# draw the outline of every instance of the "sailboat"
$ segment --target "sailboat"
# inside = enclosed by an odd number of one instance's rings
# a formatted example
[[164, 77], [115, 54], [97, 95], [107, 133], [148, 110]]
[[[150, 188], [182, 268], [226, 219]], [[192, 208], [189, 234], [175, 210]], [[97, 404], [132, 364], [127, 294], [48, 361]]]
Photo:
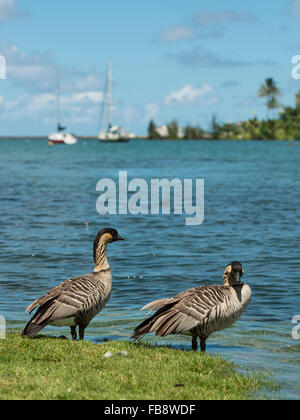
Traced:
[[[112, 125], [112, 96], [111, 92], [112, 70], [112, 64], [110, 61], [108, 65], [107, 78], [106, 83], [104, 91], [104, 99], [102, 103], [101, 113], [100, 117], [100, 121], [98, 137], [99, 141], [104, 142], [128, 142], [130, 138], [134, 138], [134, 135], [128, 131], [123, 130], [121, 126]], [[106, 108], [106, 120], [107, 130], [101, 130], [101, 126], [104, 118], [104, 112]]]
[[62, 126], [60, 122], [61, 118], [60, 117], [60, 77], [59, 68], [57, 68], [57, 79], [56, 77], [57, 87], [56, 91], [57, 95], [56, 105], [57, 119], [57, 131], [53, 133], [48, 136], [49, 141], [49, 145], [59, 144], [63, 144], [72, 145], [77, 143], [77, 139], [74, 135], [69, 133], [65, 133], [64, 131], [67, 127]]

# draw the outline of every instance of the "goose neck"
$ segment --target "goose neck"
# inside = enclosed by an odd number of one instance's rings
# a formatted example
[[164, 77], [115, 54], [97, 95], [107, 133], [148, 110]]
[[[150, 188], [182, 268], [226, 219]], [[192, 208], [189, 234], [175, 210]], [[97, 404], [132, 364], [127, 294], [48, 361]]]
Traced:
[[95, 262], [94, 271], [96, 272], [109, 269], [110, 268], [109, 264], [107, 260], [107, 256], [106, 252], [107, 244], [103, 242], [100, 242], [96, 250], [94, 258], [94, 264]]

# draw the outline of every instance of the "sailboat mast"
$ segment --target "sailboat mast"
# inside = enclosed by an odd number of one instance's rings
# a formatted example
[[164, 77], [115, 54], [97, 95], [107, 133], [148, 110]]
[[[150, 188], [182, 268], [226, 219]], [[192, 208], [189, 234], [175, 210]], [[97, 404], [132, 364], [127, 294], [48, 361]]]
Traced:
[[57, 66], [56, 73], [56, 105], [57, 119], [57, 123], [58, 131], [60, 131], [60, 125], [61, 127], [60, 120], [60, 71], [59, 66]]
[[110, 60], [108, 66], [107, 85], [107, 124], [108, 130], [111, 128], [112, 124], [111, 118], [112, 114], [112, 98], [111, 91], [112, 71], [112, 63]]

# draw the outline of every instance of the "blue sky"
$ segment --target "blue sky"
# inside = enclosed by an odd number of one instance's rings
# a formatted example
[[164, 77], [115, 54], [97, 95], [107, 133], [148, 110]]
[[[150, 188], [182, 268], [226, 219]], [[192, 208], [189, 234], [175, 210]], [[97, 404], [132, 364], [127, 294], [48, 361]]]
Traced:
[[299, 21], [300, 17], [300, 0], [255, 0], [244, 2], [233, 0], [188, 1], [168, 0], [161, 1], [111, 0], [107, 2], [99, 0], [0, 0], [0, 54], [5, 57], [7, 64], [7, 79], [0, 81], [0, 135], [30, 135], [49, 134], [56, 127], [55, 98], [55, 79], [56, 65], [61, 67], [62, 122], [73, 132], [79, 135], [95, 135], [97, 132], [106, 67], [110, 58], [113, 64], [113, 122], [140, 134], [145, 134], [149, 119], [153, 118], [159, 125], [176, 118], [181, 125], [192, 124], [208, 128], [213, 112], [221, 122], [243, 120], [255, 115], [263, 119], [266, 113], [263, 99], [257, 98], [258, 86], [268, 77], [272, 77], [277, 81], [282, 93], [280, 100], [284, 105], [294, 105], [294, 95], [300, 88], [300, 82], [291, 78], [291, 57], [300, 53]]

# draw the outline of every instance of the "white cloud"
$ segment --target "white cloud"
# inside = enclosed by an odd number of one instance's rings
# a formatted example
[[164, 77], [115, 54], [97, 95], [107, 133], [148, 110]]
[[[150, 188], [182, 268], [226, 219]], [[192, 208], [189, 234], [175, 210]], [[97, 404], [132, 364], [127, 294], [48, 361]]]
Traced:
[[183, 25], [175, 25], [167, 28], [163, 30], [157, 35], [156, 40], [160, 42], [170, 43], [173, 42], [184, 40], [188, 40], [196, 38], [195, 37], [195, 32], [193, 28]]
[[[7, 79], [15, 81], [15, 86], [25, 88], [28, 90], [36, 92], [37, 90], [47, 92], [54, 92], [56, 88], [56, 74], [57, 64], [54, 60], [52, 52], [35, 52], [25, 53], [20, 51], [17, 45], [4, 41], [0, 48], [0, 52], [5, 58], [7, 66]], [[61, 77], [61, 85], [62, 91], [71, 93], [75, 92], [100, 91], [104, 84], [104, 79], [101, 73], [93, 69], [86, 73], [80, 72], [72, 68], [62, 68], [60, 69]]]
[[7, 22], [18, 18], [24, 15], [26, 13], [20, 11], [18, 3], [16, 0], [0, 0], [0, 23]]
[[209, 93], [213, 91], [213, 87], [208, 84], [204, 84], [200, 87], [195, 87], [189, 84], [187, 84], [175, 91], [174, 91], [169, 95], [165, 97], [164, 102], [165, 106], [189, 105], [193, 105]]
[[[161, 30], [155, 38], [156, 41], [164, 43], [174, 43], [179, 41], [201, 39], [213, 39], [222, 37], [224, 34], [224, 26], [235, 23], [253, 23], [257, 21], [255, 15], [251, 12], [241, 11], [240, 13], [233, 10], [224, 9], [214, 10], [215, 11], [205, 10], [201, 10], [196, 13], [183, 24], [173, 25]], [[299, 0], [295, 0], [296, 3]]]
[[35, 120], [39, 120], [41, 116], [44, 111], [48, 112], [50, 110], [55, 109], [56, 98], [54, 94], [49, 94], [31, 95], [27, 93], [23, 93], [14, 99], [5, 101], [3, 113], [2, 118], [10, 120], [18, 120], [22, 118], [29, 118]]
[[28, 112], [30, 116], [31, 115], [38, 114], [39, 112], [47, 110], [55, 105], [56, 98], [54, 94], [50, 94], [44, 93], [46, 94], [36, 95], [28, 98], [29, 100], [26, 112]]
[[8, 42], [4, 40], [0, 50], [1, 54], [5, 57], [7, 66], [7, 78], [15, 81], [19, 84], [27, 85], [33, 82], [37, 83], [39, 88], [49, 88], [53, 79], [55, 80], [55, 75], [53, 63], [53, 58], [51, 53], [42, 53], [36, 52], [28, 54], [29, 53], [21, 53], [16, 45]]
[[[24, 93], [12, 100], [2, 101], [0, 96], [1, 114], [1, 118], [10, 121], [19, 121], [23, 119], [34, 121], [38, 121], [49, 124], [49, 121], [54, 126], [56, 122], [56, 95], [53, 93], [48, 93], [34, 94]], [[103, 98], [102, 92], [83, 92], [69, 95], [61, 95], [61, 114], [63, 124], [77, 123], [91, 123], [96, 124], [99, 117], [99, 105]]]
[[104, 96], [102, 92], [92, 91], [89, 91], [85, 92], [77, 93], [71, 96], [71, 102], [77, 102], [88, 101], [92, 103], [98, 104], [102, 102], [103, 100], [103, 96]]

